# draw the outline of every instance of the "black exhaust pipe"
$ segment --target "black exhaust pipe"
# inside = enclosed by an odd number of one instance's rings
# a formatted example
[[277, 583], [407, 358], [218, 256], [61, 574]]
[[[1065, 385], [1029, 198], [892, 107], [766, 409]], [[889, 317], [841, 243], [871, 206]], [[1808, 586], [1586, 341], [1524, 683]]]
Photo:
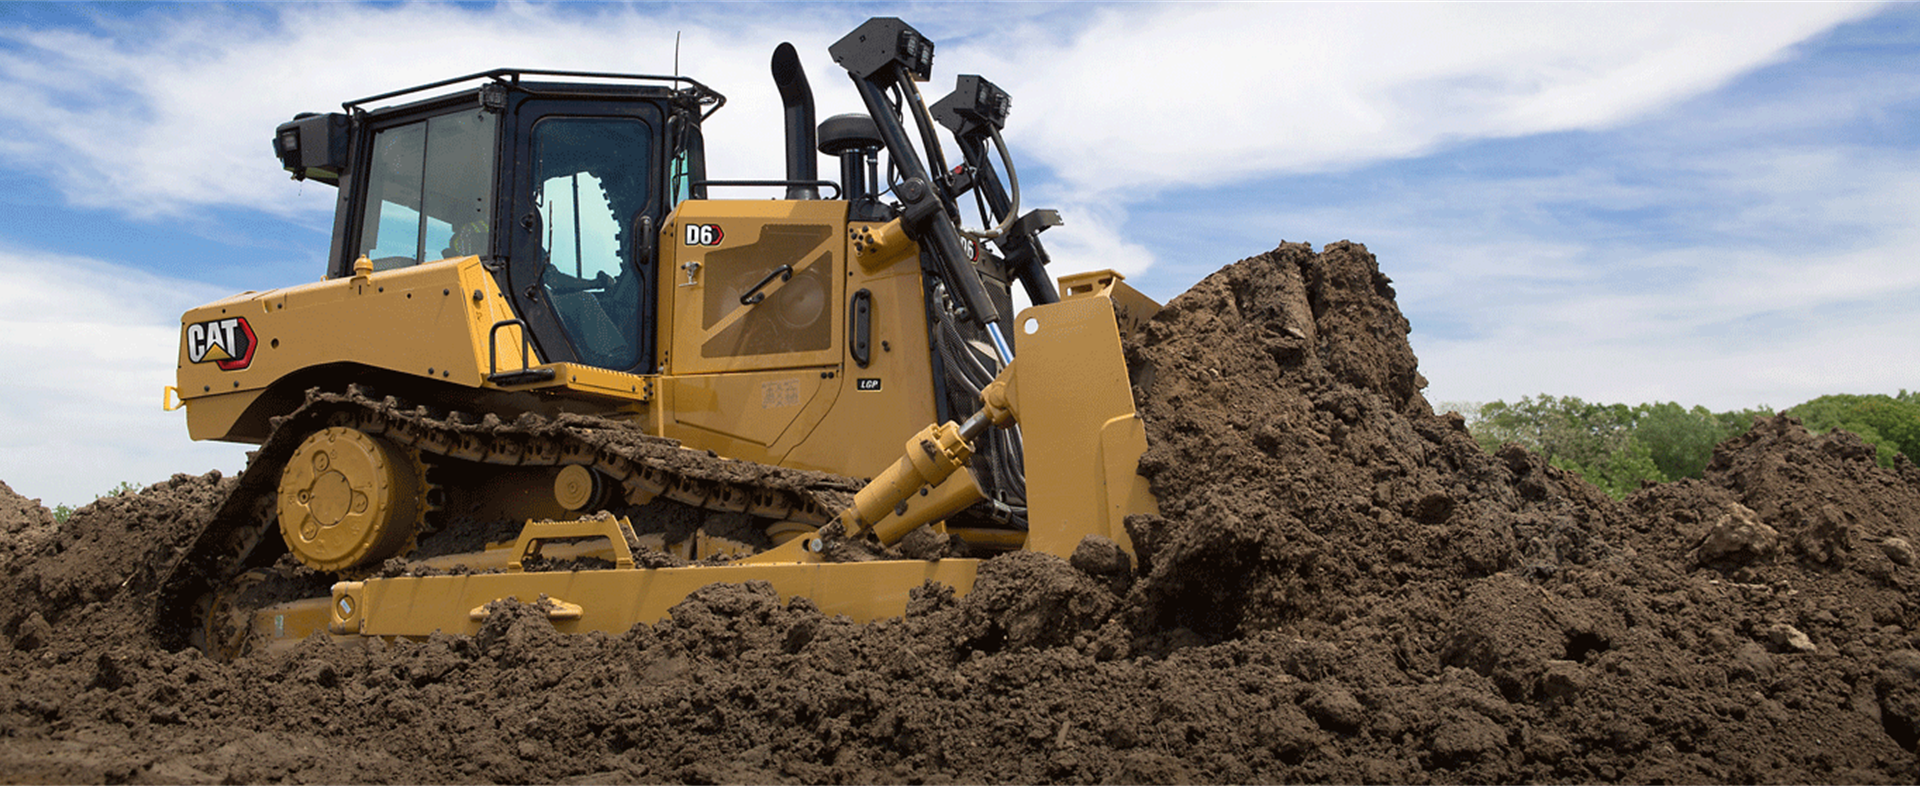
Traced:
[[774, 51], [771, 62], [772, 75], [779, 89], [785, 110], [785, 137], [788, 187], [785, 198], [792, 200], [820, 199], [818, 187], [810, 184], [819, 179], [815, 145], [815, 109], [810, 87], [794, 46], [783, 42]]

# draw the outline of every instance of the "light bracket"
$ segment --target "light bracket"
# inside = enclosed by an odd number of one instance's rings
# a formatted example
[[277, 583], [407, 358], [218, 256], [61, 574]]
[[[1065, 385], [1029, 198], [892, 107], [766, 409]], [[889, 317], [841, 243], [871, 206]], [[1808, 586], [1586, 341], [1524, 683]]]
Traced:
[[836, 63], [860, 79], [885, 78], [889, 70], [897, 65], [912, 81], [923, 82], [930, 80], [935, 44], [899, 18], [877, 17], [869, 20], [828, 48]]
[[955, 90], [930, 107], [934, 119], [958, 135], [965, 136], [984, 129], [1002, 130], [1010, 110], [1010, 96], [1002, 89], [979, 75], [962, 75], [957, 78]]

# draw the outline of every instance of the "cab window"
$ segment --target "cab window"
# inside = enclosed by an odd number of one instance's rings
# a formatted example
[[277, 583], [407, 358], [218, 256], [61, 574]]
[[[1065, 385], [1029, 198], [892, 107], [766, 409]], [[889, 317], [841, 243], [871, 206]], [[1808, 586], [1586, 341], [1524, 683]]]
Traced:
[[380, 130], [372, 138], [366, 202], [356, 255], [368, 256], [377, 272], [445, 258], [487, 253], [492, 205], [491, 174], [496, 122], [494, 115], [474, 109]]
[[629, 368], [639, 362], [641, 327], [641, 279], [631, 261], [634, 255], [633, 223], [650, 201], [648, 160], [652, 145], [651, 127], [635, 118], [547, 117], [533, 126], [534, 206], [538, 214], [539, 247], [544, 261], [539, 280], [581, 361], [606, 368]]

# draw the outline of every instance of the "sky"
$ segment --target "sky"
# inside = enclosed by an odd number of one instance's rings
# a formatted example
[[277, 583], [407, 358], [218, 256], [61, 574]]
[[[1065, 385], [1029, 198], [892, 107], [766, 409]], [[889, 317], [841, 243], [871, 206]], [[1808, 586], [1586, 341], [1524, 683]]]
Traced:
[[706, 128], [712, 177], [773, 178], [783, 173], [779, 103], [766, 64], [777, 43], [796, 44], [824, 118], [860, 104], [826, 47], [870, 16], [901, 16], [937, 43], [930, 98], [945, 94], [958, 74], [983, 74], [1013, 96], [1007, 134], [1029, 207], [1058, 207], [1068, 223], [1045, 234], [1055, 275], [1111, 267], [1163, 302], [1221, 267], [1286, 242], [1363, 242], [1393, 282], [1436, 407], [1549, 393], [1607, 402], [1673, 401], [1717, 410], [1790, 406], [1827, 393], [1889, 393], [1920, 387], [1920, 5], [1823, 3], [666, 3], [0, 3], [0, 276], [0, 359], [16, 371], [0, 383], [0, 481], [47, 504], [82, 504], [120, 484], [243, 466], [244, 446], [189, 441], [182, 413], [161, 411], [161, 388], [173, 381], [182, 311], [236, 292], [294, 285], [322, 277], [334, 192], [286, 178], [268, 147], [277, 123], [364, 96], [500, 66], [671, 74], [677, 68], [729, 96]]

